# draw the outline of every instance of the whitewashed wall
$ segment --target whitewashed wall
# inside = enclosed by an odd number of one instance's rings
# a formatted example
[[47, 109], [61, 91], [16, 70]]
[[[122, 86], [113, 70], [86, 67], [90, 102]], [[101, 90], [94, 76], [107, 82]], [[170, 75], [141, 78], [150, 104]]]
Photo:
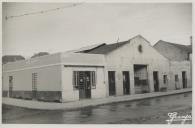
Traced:
[[22, 70], [11, 72], [3, 72], [3, 90], [8, 90], [9, 86], [9, 76], [13, 76], [13, 90], [16, 91], [32, 91], [32, 73], [36, 73], [38, 74], [37, 81], [37, 90], [40, 91], [61, 91], [61, 66], [59, 65], [55, 65], [57, 66], [52, 66], [39, 68], [35, 68], [26, 70]]
[[186, 71], [187, 81], [187, 87], [190, 88], [192, 87], [191, 72], [190, 63], [189, 61], [185, 61], [181, 62], [174, 61], [170, 63], [170, 71], [171, 79], [170, 83], [171, 83], [170, 89], [175, 89], [175, 75], [178, 75], [179, 79], [179, 87], [180, 89], [183, 88], [182, 77], [182, 71]]
[[9, 76], [13, 76], [13, 90], [16, 91], [31, 91], [32, 89], [32, 73], [38, 73], [37, 82], [37, 87], [38, 91], [61, 91], [61, 73], [60, 58], [60, 54], [58, 53], [56, 54], [55, 54], [39, 57], [27, 60], [24, 60], [16, 62], [10, 63], [3, 65], [3, 90], [8, 90], [9, 88]]
[[106, 88], [104, 80], [104, 68], [102, 67], [70, 67], [66, 67], [62, 66], [62, 98], [63, 102], [79, 100], [79, 91], [78, 89], [74, 89], [73, 83], [72, 81], [73, 71], [95, 71], [97, 76], [96, 79], [96, 87], [95, 89], [91, 89], [91, 98], [101, 98], [106, 97]]
[[[151, 92], [154, 91], [153, 82], [153, 71], [158, 71], [159, 73], [159, 86], [161, 87], [165, 86], [163, 83], [163, 76], [164, 74], [168, 75], [168, 79], [170, 79], [169, 75], [169, 63], [168, 59], [167, 59], [155, 50], [144, 38], [140, 36], [136, 36], [135, 38], [131, 39], [129, 43], [115, 50], [107, 55], [106, 58], [107, 67], [105, 68], [109, 71], [110, 70], [116, 71], [116, 84], [117, 92], [116, 90], [117, 95], [123, 95], [123, 82], [121, 78], [122, 78], [122, 71], [125, 69], [130, 72], [130, 82], [131, 94], [135, 93], [134, 92], [134, 72], [133, 65], [136, 64], [140, 64], [147, 65], [148, 67], [148, 74], [150, 89]], [[141, 43], [143, 51], [141, 54], [138, 50], [138, 47]], [[108, 81], [107, 84], [108, 86]]]

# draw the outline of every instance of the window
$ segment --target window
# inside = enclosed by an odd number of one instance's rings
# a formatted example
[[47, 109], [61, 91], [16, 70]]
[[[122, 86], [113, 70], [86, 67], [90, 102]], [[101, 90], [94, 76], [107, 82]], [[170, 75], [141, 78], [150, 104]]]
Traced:
[[13, 76], [9, 76], [9, 97], [12, 97], [13, 85]]
[[[13, 76], [9, 76], [9, 84], [14, 84], [13, 83]], [[11, 85], [11, 86], [12, 86], [13, 85]]]
[[141, 54], [143, 52], [142, 45], [139, 45], [138, 48], [138, 50]]
[[166, 84], [167, 84], [168, 81], [167, 76], [168, 75], [163, 75], [163, 83]]
[[73, 71], [73, 83], [74, 89], [78, 89], [79, 82], [78, 77], [78, 71]]
[[96, 78], [95, 71], [91, 71], [91, 86], [94, 90], [96, 87]]
[[32, 89], [33, 91], [37, 91], [37, 73], [32, 73]]
[[75, 89], [79, 89], [79, 85], [85, 85], [87, 81], [90, 81], [91, 88], [95, 89], [96, 87], [96, 76], [95, 71], [73, 71], [73, 75], [72, 79], [73, 77], [72, 82], [74, 90]]

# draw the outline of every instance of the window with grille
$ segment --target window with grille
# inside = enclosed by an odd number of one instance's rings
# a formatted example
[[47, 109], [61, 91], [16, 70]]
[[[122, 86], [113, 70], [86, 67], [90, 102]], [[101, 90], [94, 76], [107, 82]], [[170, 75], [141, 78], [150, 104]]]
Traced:
[[9, 76], [9, 87], [11, 87], [12, 89], [13, 85], [13, 76]]
[[38, 78], [37, 73], [32, 73], [32, 89], [33, 91], [37, 91], [37, 76]]
[[72, 79], [73, 77], [72, 81], [74, 89], [79, 89], [79, 86], [82, 86], [86, 83], [87, 79], [87, 74], [90, 73], [90, 84], [92, 89], [95, 89], [96, 87], [96, 76], [95, 71], [73, 71], [73, 75]]

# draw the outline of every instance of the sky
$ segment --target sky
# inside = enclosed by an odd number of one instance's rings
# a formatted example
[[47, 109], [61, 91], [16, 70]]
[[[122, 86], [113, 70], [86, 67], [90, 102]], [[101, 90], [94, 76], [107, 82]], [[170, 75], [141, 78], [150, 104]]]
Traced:
[[13, 16], [38, 11], [52, 9], [72, 5], [72, 3], [3, 3], [3, 55], [21, 55], [27, 58], [38, 52], [47, 52], [51, 53], [62, 52], [96, 44], [105, 43], [109, 44], [112, 43], [116, 43], [118, 39], [121, 41], [128, 40], [137, 35], [141, 35], [149, 41], [153, 46], [158, 40], [162, 40], [175, 43], [188, 45], [190, 42], [190, 37], [192, 34], [192, 4], [188, 3], [122, 3], [83, 3], [73, 7], [66, 8], [51, 12], [12, 18], [6, 20], [4, 16]]

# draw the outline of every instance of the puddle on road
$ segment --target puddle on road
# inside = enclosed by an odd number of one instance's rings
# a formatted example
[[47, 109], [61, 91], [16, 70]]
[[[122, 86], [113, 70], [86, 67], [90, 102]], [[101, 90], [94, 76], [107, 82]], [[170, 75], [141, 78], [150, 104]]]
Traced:
[[[178, 108], [187, 107], [191, 107], [192, 105], [191, 100], [188, 100], [192, 98], [192, 93], [183, 93], [185, 94], [174, 95], [162, 97], [153, 98], [149, 99], [134, 101], [125, 102], [102, 105], [94, 107], [88, 107], [76, 110], [68, 111], [59, 110], [49, 111], [34, 110], [14, 107], [3, 105], [3, 123], [11, 123], [9, 122], [18, 123], [105, 123], [121, 120], [130, 120], [142, 118], [144, 116], [154, 115], [158, 113], [160, 109], [165, 109], [160, 111], [169, 111], [169, 109], [173, 110]], [[14, 117], [13, 119], [13, 115], [17, 115]]]

